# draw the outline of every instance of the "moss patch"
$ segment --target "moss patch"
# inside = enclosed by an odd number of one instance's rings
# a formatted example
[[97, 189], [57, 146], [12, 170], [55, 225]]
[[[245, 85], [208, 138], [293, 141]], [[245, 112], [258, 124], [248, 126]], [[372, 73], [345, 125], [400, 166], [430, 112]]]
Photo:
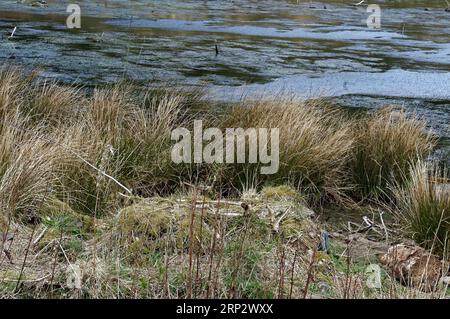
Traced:
[[299, 192], [293, 188], [289, 186], [283, 185], [279, 186], [271, 187], [266, 187], [261, 191], [261, 195], [262, 199], [270, 201], [278, 201], [282, 200], [289, 201], [299, 202], [303, 201], [303, 198]]
[[314, 222], [308, 219], [295, 217], [289, 217], [284, 220], [280, 223], [280, 227], [281, 233], [285, 238], [301, 238], [311, 249], [314, 245], [314, 243], [318, 243], [319, 241], [317, 225], [314, 224]]
[[158, 238], [169, 229], [174, 220], [174, 216], [166, 210], [153, 206], [142, 203], [138, 203], [127, 207], [121, 210], [118, 225], [120, 231], [127, 236], [133, 236], [133, 238], [142, 240]]
[[67, 204], [57, 199], [53, 199], [47, 200], [40, 213], [43, 218], [44, 224], [50, 228], [56, 229], [60, 232], [78, 235], [85, 237], [94, 232], [94, 218], [89, 216], [77, 213]]
[[[177, 222], [176, 236], [177, 249], [188, 249], [190, 244], [192, 243], [194, 252], [198, 252], [203, 250], [207, 248], [211, 240], [212, 236], [211, 226], [207, 222], [207, 218], [205, 213], [202, 220], [201, 212], [196, 212], [193, 219], [191, 213], [187, 213], [183, 215]], [[190, 243], [191, 225], [192, 223], [192, 240]]]

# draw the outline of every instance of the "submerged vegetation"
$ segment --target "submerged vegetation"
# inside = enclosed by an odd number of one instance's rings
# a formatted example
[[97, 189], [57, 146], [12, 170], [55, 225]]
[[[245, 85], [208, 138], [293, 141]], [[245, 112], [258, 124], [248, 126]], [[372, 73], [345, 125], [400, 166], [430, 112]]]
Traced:
[[[2, 235], [0, 265], [0, 295], [5, 296], [96, 297], [197, 297], [301, 298], [313, 296], [355, 298], [359, 297], [416, 296], [418, 292], [407, 291], [385, 273], [380, 290], [368, 291], [363, 282], [365, 265], [342, 257], [348, 249], [336, 238], [330, 248], [318, 250], [325, 226], [313, 214], [328, 204], [341, 209], [369, 204], [388, 208], [395, 222], [402, 222], [403, 234], [439, 254], [446, 256], [449, 232], [450, 192], [448, 175], [426, 164], [436, 141], [426, 130], [424, 122], [400, 110], [389, 108], [353, 117], [321, 100], [303, 101], [285, 97], [244, 100], [234, 105], [219, 105], [208, 100], [203, 89], [162, 87], [145, 91], [128, 83], [120, 83], [91, 91], [37, 80], [36, 75], [25, 76], [17, 68], [0, 69], [0, 231]], [[275, 175], [260, 175], [257, 164], [176, 164], [171, 161], [171, 131], [179, 126], [191, 127], [194, 119], [201, 119], [208, 125], [223, 128], [231, 127], [280, 128], [280, 169]], [[81, 286], [65, 284], [68, 279], [81, 282]]]

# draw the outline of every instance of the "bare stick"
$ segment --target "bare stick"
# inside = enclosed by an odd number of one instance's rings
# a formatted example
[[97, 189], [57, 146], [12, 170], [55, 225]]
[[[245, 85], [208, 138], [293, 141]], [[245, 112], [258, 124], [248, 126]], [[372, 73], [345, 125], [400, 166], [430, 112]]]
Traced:
[[298, 253], [297, 246], [295, 249], [293, 262], [292, 266], [291, 275], [291, 282], [289, 295], [289, 299], [292, 299], [293, 290], [294, 282], [295, 267], [297, 256], [297, 251]]
[[28, 255], [32, 241], [37, 225], [35, 224], [34, 223], [31, 235], [28, 242], [25, 254], [24, 259], [22, 263], [20, 272], [14, 291], [17, 292], [19, 286], [21, 281], [25, 266]]
[[69, 153], [70, 152], [85, 163], [89, 166], [94, 169], [99, 173], [110, 179], [127, 192], [132, 195], [132, 191], [126, 187], [116, 179], [110, 175], [96, 167], [89, 162], [73, 151], [69, 149]]
[[[212, 286], [212, 274], [213, 264], [214, 254], [216, 247], [216, 240], [218, 233], [217, 234], [218, 224], [218, 216], [216, 213], [215, 217], [214, 226], [214, 231], [210, 250], [209, 263], [209, 269], [207, 283], [207, 293], [206, 298], [209, 299], [210, 297], [211, 292], [210, 290]], [[221, 200], [221, 193], [219, 193], [219, 197], [217, 203], [217, 212], [220, 208]]]
[[197, 250], [196, 259], [196, 273], [194, 285], [195, 285], [195, 291], [196, 291], [199, 285], [199, 274], [200, 262], [200, 258], [201, 250], [203, 242], [203, 225], [204, 213], [204, 209], [205, 193], [203, 193], [203, 200], [201, 210], [200, 222], [200, 226], [199, 233], [200, 231], [199, 238], [199, 249]]
[[192, 296], [192, 287], [193, 257], [193, 246], [194, 228], [195, 206], [197, 191], [195, 187], [194, 189], [194, 202], [191, 213], [189, 233], [189, 268], [187, 284], [188, 284], [187, 291], [187, 297], [189, 300]]
[[47, 226], [44, 226], [44, 229], [42, 231], [33, 242], [33, 245], [36, 245], [42, 238], [47, 230]]
[[278, 298], [281, 299], [283, 298], [284, 283], [285, 267], [285, 249], [281, 237], [280, 239], [279, 248], [281, 251], [280, 265], [279, 276], [279, 281]]
[[310, 284], [312, 280], [314, 264], [315, 260], [316, 253], [316, 249], [314, 249], [312, 253], [310, 264], [308, 270], [308, 274], [307, 279], [304, 290], [303, 299], [306, 299], [308, 293], [309, 287]]
[[[27, 246], [24, 258], [19, 276], [14, 290], [16, 292], [19, 287], [22, 277], [26, 262], [27, 259], [34, 235], [38, 223], [35, 221], [34, 220], [32, 232], [29, 240]], [[42, 200], [38, 209], [38, 211], [40, 211], [46, 199], [46, 198], [48, 191], [48, 189]]]
[[384, 229], [385, 235], [386, 243], [388, 243], [388, 238], [389, 240], [387, 228], [384, 221], [383, 216], [383, 212], [380, 212], [380, 218], [382, 225]]

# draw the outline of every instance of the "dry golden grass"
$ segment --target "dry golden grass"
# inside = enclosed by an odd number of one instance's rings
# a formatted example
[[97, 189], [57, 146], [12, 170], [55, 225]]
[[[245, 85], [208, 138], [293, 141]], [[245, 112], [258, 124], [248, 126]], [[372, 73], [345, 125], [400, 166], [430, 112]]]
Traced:
[[0, 114], [2, 117], [6, 114], [13, 110], [17, 107], [23, 102], [24, 98], [24, 90], [28, 88], [29, 81], [17, 68], [11, 67], [2, 67], [0, 70]]
[[426, 128], [425, 122], [407, 114], [404, 110], [396, 110], [392, 108], [386, 108], [364, 117], [355, 123], [355, 127], [353, 131], [355, 143], [350, 169], [356, 188], [356, 194], [363, 198], [368, 197], [374, 199], [379, 199], [388, 194], [391, 181], [401, 181], [409, 169], [410, 164], [419, 159], [425, 159], [430, 153], [436, 141]]
[[[256, 101], [244, 101], [233, 107], [229, 113], [225, 115], [220, 127], [227, 128], [240, 127], [245, 129], [250, 127], [263, 128], [280, 128], [280, 170], [274, 176], [242, 176], [247, 172], [236, 172], [235, 167], [230, 168], [231, 173], [226, 173], [225, 178], [233, 179], [232, 174], [236, 174], [238, 183], [245, 179], [253, 179], [256, 183], [253, 187], [258, 187], [268, 180], [274, 183], [289, 183], [299, 189], [305, 194], [309, 194], [316, 199], [322, 199], [328, 197], [336, 199], [342, 198], [346, 184], [346, 164], [351, 155], [353, 140], [351, 136], [351, 128], [344, 116], [339, 110], [325, 108], [320, 101], [300, 102], [281, 96], [275, 99]], [[257, 172], [256, 168], [251, 172]], [[237, 187], [241, 185], [233, 185]]]
[[401, 223], [404, 227], [405, 234], [407, 234], [418, 243], [441, 254], [448, 256], [450, 250], [449, 246], [450, 232], [450, 178], [447, 173], [431, 163], [419, 161], [410, 167], [410, 177], [405, 185], [398, 185], [394, 190], [395, 197], [397, 204], [396, 216], [400, 219]]
[[126, 120], [126, 117], [131, 113], [130, 88], [121, 84], [101, 89], [95, 89], [91, 99], [89, 99], [87, 108], [86, 121], [95, 128], [99, 130], [104, 137], [105, 141], [113, 140], [120, 132], [120, 130]]
[[58, 125], [72, 123], [78, 119], [80, 114], [86, 110], [83, 109], [84, 103], [84, 98], [79, 89], [74, 87], [61, 86], [54, 82], [49, 82], [45, 81], [44, 83], [35, 83], [28, 93], [27, 100], [22, 107], [22, 112], [31, 118], [31, 120], [40, 122], [41, 123], [46, 122], [50, 125]]
[[12, 158], [2, 176], [0, 184], [0, 203], [5, 210], [10, 212], [37, 213], [36, 209], [44, 198], [46, 194], [52, 191], [52, 187], [56, 184], [57, 178], [57, 164], [60, 159], [60, 153], [59, 148], [48, 144], [37, 137], [35, 139], [27, 140], [11, 154]]
[[0, 125], [0, 205], [2, 212], [12, 216], [16, 213], [39, 213], [35, 210], [46, 193], [51, 192], [53, 187], [57, 181], [58, 169], [57, 163], [63, 158], [59, 146], [48, 142], [43, 126], [35, 126], [33, 130], [29, 130], [27, 126], [28, 122], [27, 118], [20, 114], [18, 110], [11, 109], [1, 120]]

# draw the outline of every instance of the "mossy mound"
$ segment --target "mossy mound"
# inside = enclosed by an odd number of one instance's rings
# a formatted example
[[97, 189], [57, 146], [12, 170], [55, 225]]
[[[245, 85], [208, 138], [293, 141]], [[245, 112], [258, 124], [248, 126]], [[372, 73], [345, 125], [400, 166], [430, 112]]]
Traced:
[[239, 202], [229, 201], [226, 208], [217, 210], [213, 203], [195, 198], [195, 205], [192, 198], [149, 198], [122, 209], [117, 223], [118, 233], [122, 236], [121, 241], [127, 251], [132, 255], [150, 255], [156, 252], [169, 251], [186, 252], [191, 251], [197, 254], [201, 254], [209, 250], [214, 235], [215, 223], [220, 221], [226, 225], [225, 232], [231, 236], [239, 235], [244, 230], [252, 240], [271, 241], [275, 232], [287, 239], [304, 242], [306, 247], [313, 248], [320, 242], [320, 232], [314, 222], [306, 212], [310, 210], [304, 205], [298, 192], [288, 187], [265, 188], [264, 195], [259, 194], [259, 200], [249, 205], [245, 210]]
[[251, 209], [248, 213], [234, 218], [228, 222], [228, 230], [233, 232], [238, 231], [245, 231], [252, 241], [261, 241], [268, 240], [272, 235], [272, 226], [271, 221], [265, 218], [261, 218], [257, 213], [258, 212]]
[[318, 244], [320, 240], [320, 233], [316, 224], [312, 220], [305, 218], [300, 218], [296, 216], [291, 216], [281, 221], [280, 226], [280, 232], [285, 238], [296, 239], [300, 239], [310, 248], [312, 248]]
[[314, 213], [311, 209], [308, 208], [304, 199], [301, 193], [291, 187], [287, 186], [277, 186], [275, 187], [265, 187], [261, 192], [260, 201], [261, 202], [257, 205], [261, 207], [266, 206], [269, 210], [269, 214], [282, 214], [287, 211], [291, 212], [295, 216], [300, 218], [300, 219], [313, 217]]
[[94, 232], [95, 225], [93, 217], [81, 214], [74, 211], [68, 204], [54, 198], [45, 202], [40, 213], [44, 223], [51, 229], [57, 230], [58, 233], [62, 232], [65, 233], [81, 235], [83, 237], [87, 237]]
[[211, 226], [206, 222], [207, 219], [204, 214], [203, 219], [201, 213], [196, 212], [192, 219], [191, 213], [185, 214], [177, 221], [175, 238], [176, 236], [176, 243], [177, 249], [186, 250], [192, 245], [193, 251], [197, 253], [206, 249], [211, 240], [212, 236]]
[[122, 234], [126, 236], [131, 236], [136, 240], [144, 240], [153, 239], [161, 237], [163, 233], [167, 232], [173, 223], [175, 218], [169, 211], [155, 206], [142, 203], [137, 203], [122, 209], [119, 216], [118, 227]]
[[126, 207], [121, 210], [117, 225], [119, 233], [121, 234], [121, 243], [128, 253], [129, 260], [134, 263], [147, 262], [155, 253], [176, 252], [182, 252], [187, 253], [192, 246], [192, 252], [196, 254], [206, 252], [211, 243], [212, 235], [212, 227], [205, 210], [203, 213], [203, 219], [201, 209], [197, 208], [192, 216], [192, 206], [188, 203], [181, 205], [176, 201], [167, 199], [160, 201], [156, 199], [149, 199], [139, 203]]
[[286, 201], [303, 202], [303, 198], [301, 194], [293, 188], [285, 185], [280, 186], [266, 187], [262, 189], [261, 194], [261, 199], [269, 201]]

